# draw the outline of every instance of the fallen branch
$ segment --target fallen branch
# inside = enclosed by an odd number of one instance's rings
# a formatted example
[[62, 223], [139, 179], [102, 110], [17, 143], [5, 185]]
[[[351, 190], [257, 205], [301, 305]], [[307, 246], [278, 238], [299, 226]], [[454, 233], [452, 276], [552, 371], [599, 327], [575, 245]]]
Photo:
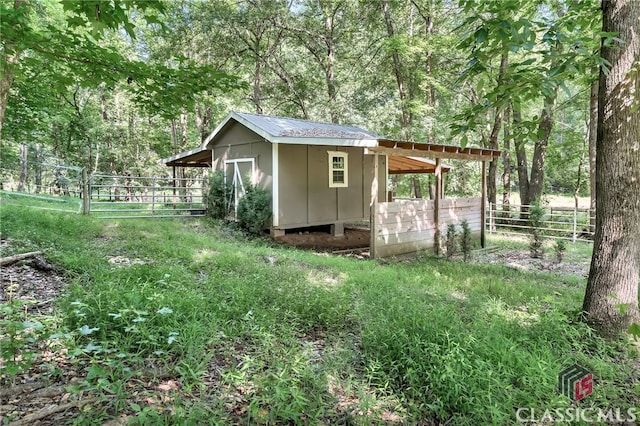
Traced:
[[29, 414], [25, 416], [21, 419], [19, 419], [8, 424], [7, 426], [20, 426], [33, 424], [35, 421], [43, 419], [53, 414], [66, 411], [66, 410], [74, 408], [79, 408], [83, 405], [92, 402], [96, 398], [91, 398], [81, 401], [74, 402], [58, 405], [52, 405], [39, 410], [39, 411]]
[[49, 387], [43, 388], [33, 392], [30, 396], [30, 398], [49, 398], [60, 395], [65, 393], [65, 386], [51, 386]]
[[44, 387], [45, 383], [40, 382], [31, 383], [21, 384], [4, 388], [0, 388], [0, 397], [11, 396], [26, 392], [31, 392]]
[[19, 254], [14, 255], [0, 258], [0, 266], [6, 266], [17, 262], [23, 260], [27, 259], [43, 254], [43, 251], [34, 251], [36, 252], [31, 252]]

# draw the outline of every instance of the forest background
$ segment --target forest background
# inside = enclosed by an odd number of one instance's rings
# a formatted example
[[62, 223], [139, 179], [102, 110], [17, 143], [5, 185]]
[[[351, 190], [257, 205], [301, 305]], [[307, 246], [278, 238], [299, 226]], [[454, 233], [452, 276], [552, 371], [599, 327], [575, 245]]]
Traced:
[[[197, 146], [229, 111], [234, 110], [356, 125], [392, 138], [431, 143], [491, 147], [505, 151], [501, 159], [489, 166], [489, 201], [510, 203], [513, 189], [525, 205], [547, 193], [590, 195], [589, 172], [595, 159], [595, 126], [598, 71], [601, 19], [598, 1], [566, 2], [561, 0], [485, 1], [412, 0], [394, 1], [321, 0], [123, 1], [2, 0], [1, 168], [18, 170], [21, 147], [32, 163], [71, 165], [97, 172], [121, 175], [168, 175], [171, 171], [157, 160]], [[460, 162], [446, 182], [448, 194], [468, 195], [478, 191], [479, 166]], [[427, 196], [428, 176], [413, 175], [392, 181], [399, 195]]]

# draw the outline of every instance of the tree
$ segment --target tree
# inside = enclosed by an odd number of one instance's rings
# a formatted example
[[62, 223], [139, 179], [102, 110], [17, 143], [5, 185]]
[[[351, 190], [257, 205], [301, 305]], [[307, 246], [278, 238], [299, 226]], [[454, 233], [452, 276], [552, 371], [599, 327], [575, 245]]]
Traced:
[[[489, 80], [489, 90], [475, 97], [472, 107], [463, 110], [457, 117], [459, 123], [454, 124], [454, 133], [462, 133], [470, 130], [482, 133], [483, 120], [488, 110], [494, 109], [494, 138], [487, 138], [489, 147], [497, 147], [493, 140], [498, 136], [500, 114], [512, 103], [511, 117], [514, 129], [509, 135], [513, 137], [517, 161], [521, 204], [532, 204], [542, 196], [544, 188], [544, 175], [548, 147], [552, 137], [560, 94], [573, 97], [567, 82], [574, 80], [596, 61], [590, 46], [596, 20], [593, 13], [596, 2], [526, 1], [489, 0], [481, 2], [461, 0], [464, 11], [470, 14], [461, 27], [465, 32], [459, 47], [469, 52], [467, 67], [460, 79], [476, 86], [488, 85], [477, 82]], [[490, 186], [495, 185], [495, 164], [491, 171]], [[495, 189], [490, 187], [491, 202], [495, 201]], [[467, 136], [463, 134], [462, 143], [466, 144]], [[527, 113], [538, 108], [538, 114]], [[531, 162], [527, 157], [532, 150]], [[527, 150], [532, 141], [533, 149]]]
[[240, 86], [238, 79], [208, 66], [197, 66], [182, 56], [174, 58], [171, 64], [154, 64], [126, 57], [115, 47], [105, 42], [105, 34], [122, 29], [132, 39], [136, 38], [134, 21], [131, 17], [134, 12], [143, 17], [148, 25], [162, 25], [157, 15], [164, 12], [163, 3], [143, 0], [94, 0], [78, 2], [61, 0], [57, 2], [40, 0], [52, 9], [62, 8], [65, 20], [64, 24], [59, 22], [36, 24], [31, 16], [35, 0], [14, 0], [12, 8], [0, 1], [2, 47], [0, 58], [2, 73], [0, 80], [0, 128], [1, 132], [11, 87], [17, 77], [29, 69], [47, 68], [55, 64], [60, 66], [59, 75], [50, 83], [59, 90], [78, 84], [95, 88], [104, 83], [111, 87], [116, 83], [126, 81], [135, 101], [152, 113], [171, 117], [177, 115], [180, 105], [193, 110], [192, 94], [216, 88], [226, 90]]
[[[640, 19], [640, 2], [629, 0], [604, 0], [603, 5], [603, 32], [605, 37], [602, 42], [601, 55], [610, 65], [610, 70], [602, 68], [600, 72], [598, 100], [598, 123], [596, 147], [596, 229], [593, 254], [583, 307], [587, 321], [604, 334], [617, 334], [626, 330], [634, 322], [640, 322], [640, 313], [638, 309], [638, 288], [640, 277], [640, 98], [640, 35], [637, 30]], [[612, 34], [618, 34], [619, 39], [612, 38]]]

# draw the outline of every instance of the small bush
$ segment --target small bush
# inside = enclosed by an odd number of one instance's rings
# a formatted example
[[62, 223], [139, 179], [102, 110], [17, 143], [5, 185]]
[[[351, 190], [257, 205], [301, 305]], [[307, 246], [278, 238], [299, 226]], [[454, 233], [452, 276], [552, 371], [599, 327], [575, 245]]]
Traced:
[[465, 263], [470, 259], [472, 246], [472, 232], [467, 220], [463, 220], [461, 223], [462, 230], [461, 235], [461, 241], [460, 245], [463, 253]]
[[439, 229], [437, 229], [434, 234], [434, 241], [433, 250], [435, 255], [438, 256], [441, 254], [441, 233]]
[[565, 250], [566, 252], [566, 244], [565, 240], [561, 239], [557, 239], [555, 242], [554, 249], [557, 263], [561, 263], [563, 261]]
[[231, 199], [232, 193], [232, 188], [226, 182], [224, 174], [222, 171], [217, 171], [212, 174], [209, 180], [209, 188], [205, 198], [205, 204], [207, 208], [207, 213], [212, 217], [216, 219], [226, 219], [234, 207]]
[[259, 235], [268, 225], [272, 215], [271, 208], [271, 201], [269, 192], [263, 189], [248, 185], [244, 195], [238, 203], [237, 216], [239, 224], [243, 230], [252, 235]]
[[447, 228], [446, 239], [446, 255], [449, 259], [455, 254], [457, 246], [456, 237], [456, 229], [455, 224], [449, 224]]
[[544, 210], [540, 206], [538, 201], [536, 201], [535, 205], [530, 208], [529, 215], [529, 222], [531, 235], [531, 239], [529, 247], [530, 249], [530, 257], [541, 259], [544, 257], [544, 251], [542, 237], [542, 222], [544, 215]]

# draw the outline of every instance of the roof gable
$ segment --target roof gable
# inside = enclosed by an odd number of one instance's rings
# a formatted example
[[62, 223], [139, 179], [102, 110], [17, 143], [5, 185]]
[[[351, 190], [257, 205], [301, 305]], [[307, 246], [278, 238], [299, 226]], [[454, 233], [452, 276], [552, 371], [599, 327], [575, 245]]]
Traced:
[[288, 118], [235, 112], [231, 112], [209, 136], [204, 141], [201, 148], [210, 148], [232, 121], [240, 124], [272, 143], [342, 146], [360, 146], [364, 147], [375, 146], [377, 141], [381, 136], [358, 127]]

